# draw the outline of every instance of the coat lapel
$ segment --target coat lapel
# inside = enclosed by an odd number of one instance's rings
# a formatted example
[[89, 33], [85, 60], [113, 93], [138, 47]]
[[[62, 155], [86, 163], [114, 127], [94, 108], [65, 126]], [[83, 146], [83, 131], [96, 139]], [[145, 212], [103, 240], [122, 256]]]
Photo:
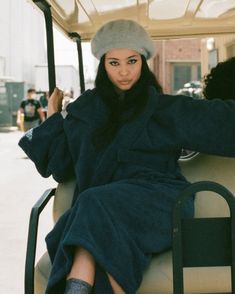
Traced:
[[107, 179], [111, 179], [112, 176], [117, 167], [118, 163], [117, 159], [118, 149], [130, 149], [135, 141], [139, 137], [146, 125], [152, 115], [156, 109], [157, 101], [157, 93], [154, 88], [150, 88], [149, 93], [149, 99], [146, 108], [145, 112], [136, 120], [128, 123], [123, 126], [119, 131], [117, 135], [111, 144], [107, 148], [101, 157], [96, 169], [94, 177], [92, 183], [94, 185], [98, 185], [102, 184], [106, 182], [107, 184]]
[[94, 92], [94, 90], [88, 90], [85, 92], [78, 98], [72, 103], [69, 104], [66, 110], [68, 114], [74, 117], [79, 120], [84, 121], [85, 123], [93, 128], [96, 128], [100, 120], [101, 122], [107, 114], [107, 111], [103, 102]]

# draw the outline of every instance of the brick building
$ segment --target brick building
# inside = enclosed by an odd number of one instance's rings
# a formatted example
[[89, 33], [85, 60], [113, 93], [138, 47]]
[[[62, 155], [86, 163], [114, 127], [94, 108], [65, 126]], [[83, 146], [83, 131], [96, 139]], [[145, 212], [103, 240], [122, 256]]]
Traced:
[[165, 93], [174, 93], [182, 87], [186, 83], [193, 80], [201, 80], [201, 39], [172, 39], [170, 40], [161, 40], [155, 41], [156, 47], [156, 55], [153, 61], [151, 66], [159, 81], [163, 87]]
[[226, 35], [218, 35], [210, 38], [204, 39], [202, 39], [201, 46], [202, 52], [201, 50], [202, 62], [202, 72], [203, 76], [206, 73], [219, 62], [223, 61], [227, 59], [235, 56], [235, 34], [228, 34]]
[[155, 41], [156, 47], [156, 56], [151, 62], [151, 67], [163, 87], [165, 93], [175, 94], [185, 83], [190, 81], [201, 80], [202, 77], [209, 72], [212, 67], [216, 66], [217, 63], [225, 60], [235, 55], [235, 34], [229, 34], [221, 36], [218, 35], [210, 38], [178, 39], [161, 40]]

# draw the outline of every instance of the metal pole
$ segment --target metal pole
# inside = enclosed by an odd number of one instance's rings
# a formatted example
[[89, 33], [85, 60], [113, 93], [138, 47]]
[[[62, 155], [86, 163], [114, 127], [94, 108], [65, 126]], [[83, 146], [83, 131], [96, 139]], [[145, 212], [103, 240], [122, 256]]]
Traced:
[[33, 0], [34, 3], [41, 9], [44, 14], [45, 21], [46, 27], [47, 47], [47, 51], [48, 71], [49, 93], [50, 96], [56, 86], [55, 61], [54, 63], [54, 47], [53, 30], [53, 26], [50, 5], [44, 0]]
[[83, 59], [82, 52], [81, 39], [79, 34], [74, 32], [73, 33], [69, 33], [69, 37], [76, 42], [77, 46], [78, 58], [79, 74], [80, 82], [80, 91], [82, 94], [85, 90], [85, 85], [84, 72]]

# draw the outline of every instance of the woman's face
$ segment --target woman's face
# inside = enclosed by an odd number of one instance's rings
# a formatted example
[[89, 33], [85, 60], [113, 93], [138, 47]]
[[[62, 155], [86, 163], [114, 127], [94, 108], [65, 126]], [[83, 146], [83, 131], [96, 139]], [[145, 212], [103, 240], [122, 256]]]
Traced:
[[106, 53], [105, 58], [105, 68], [108, 76], [112, 83], [119, 89], [123, 91], [129, 90], [138, 80], [140, 78], [142, 62], [141, 55], [137, 52], [133, 50], [129, 49], [113, 49]]

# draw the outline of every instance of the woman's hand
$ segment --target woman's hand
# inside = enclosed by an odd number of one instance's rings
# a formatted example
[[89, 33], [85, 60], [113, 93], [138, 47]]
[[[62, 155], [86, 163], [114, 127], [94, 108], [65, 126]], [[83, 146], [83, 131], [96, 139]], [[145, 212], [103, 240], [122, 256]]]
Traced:
[[60, 112], [62, 109], [63, 91], [62, 91], [56, 87], [53, 92], [51, 96], [49, 97], [48, 102], [48, 106], [47, 117], [49, 117], [53, 114], [57, 112]]

